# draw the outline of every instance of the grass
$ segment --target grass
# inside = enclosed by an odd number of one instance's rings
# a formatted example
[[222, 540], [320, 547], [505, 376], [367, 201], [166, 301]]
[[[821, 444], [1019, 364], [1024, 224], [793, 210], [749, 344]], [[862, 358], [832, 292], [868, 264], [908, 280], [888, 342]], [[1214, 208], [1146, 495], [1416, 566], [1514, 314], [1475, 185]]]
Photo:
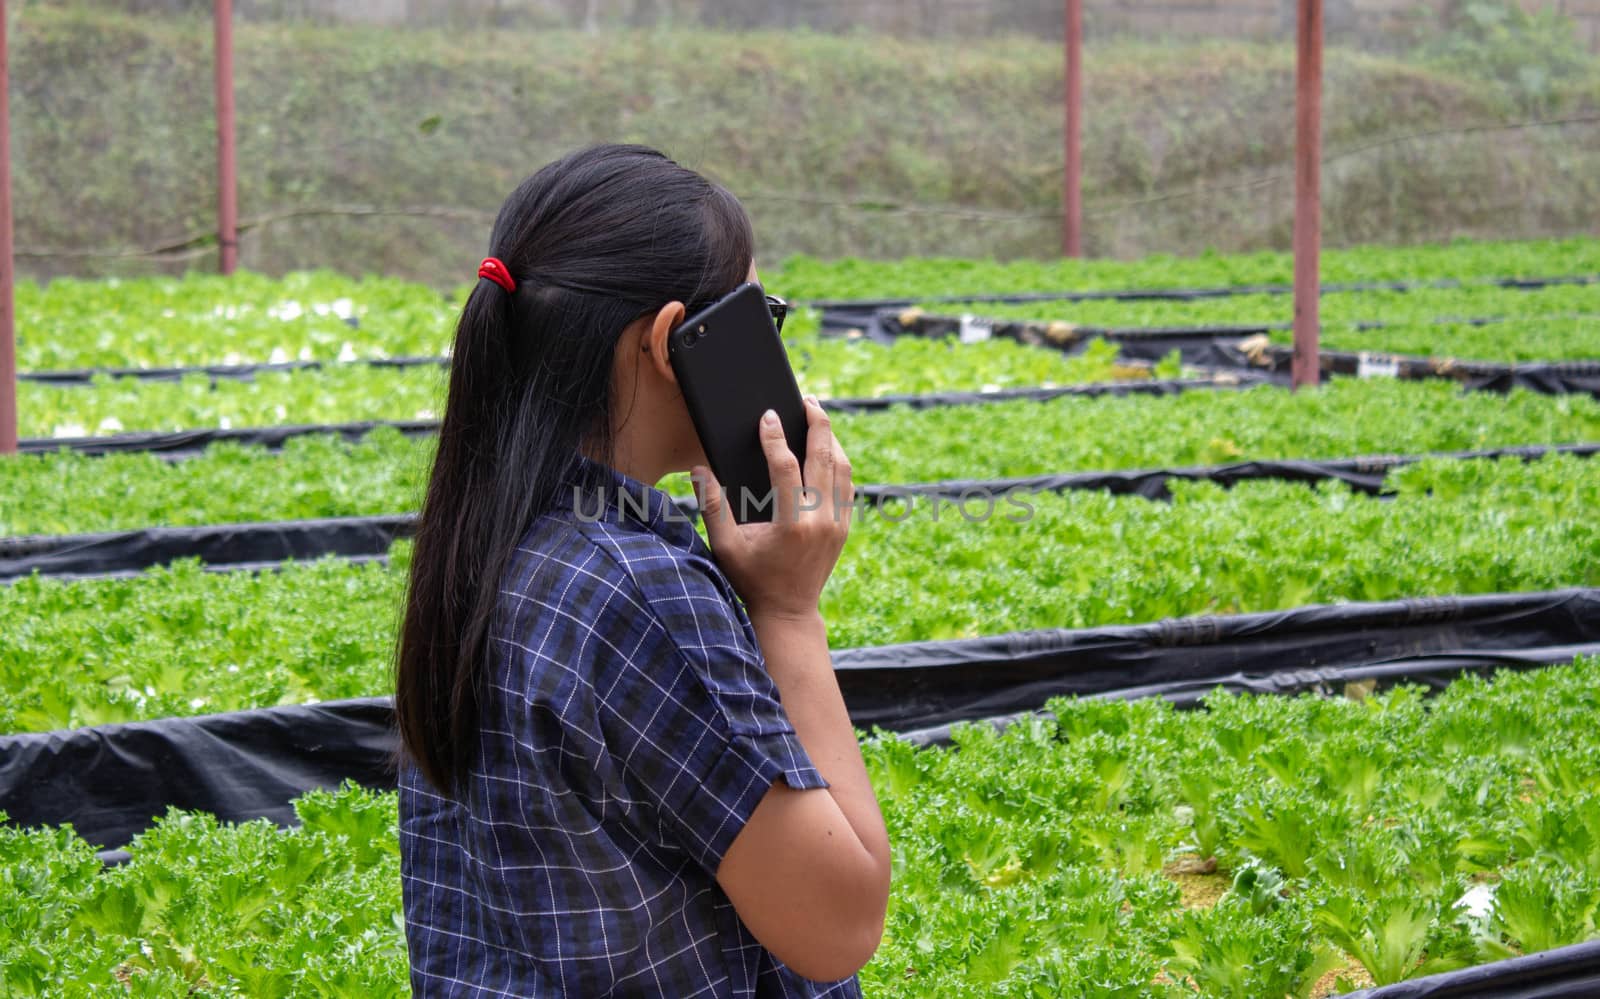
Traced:
[[[469, 272], [500, 199], [525, 173], [563, 150], [598, 139], [649, 142], [728, 183], [751, 207], [767, 262], [791, 254], [1049, 256], [1058, 248], [1061, 57], [1056, 43], [1017, 37], [967, 42], [799, 32], [621, 31], [595, 37], [569, 31], [454, 32], [242, 22], [236, 32], [242, 215], [246, 218], [344, 205], [449, 209], [445, 215], [301, 216], [245, 232], [243, 264], [267, 272], [330, 264], [453, 285]], [[210, 229], [214, 199], [209, 22], [201, 17], [137, 17], [85, 8], [28, 6], [12, 24], [18, 241], [24, 269], [41, 276], [210, 267], [208, 248], [151, 259], [85, 255], [184, 239]], [[1091, 46], [1086, 67], [1086, 248], [1096, 256], [1288, 246], [1291, 207], [1292, 53], [1288, 46], [1208, 43], [1188, 46], [1112, 42]], [[1493, 83], [1337, 49], [1327, 53], [1325, 237], [1329, 245], [1568, 233], [1600, 195], [1600, 171], [1589, 125], [1502, 129], [1525, 118]], [[1580, 88], [1563, 98], [1560, 114], [1580, 117], [1600, 105], [1600, 95]]]

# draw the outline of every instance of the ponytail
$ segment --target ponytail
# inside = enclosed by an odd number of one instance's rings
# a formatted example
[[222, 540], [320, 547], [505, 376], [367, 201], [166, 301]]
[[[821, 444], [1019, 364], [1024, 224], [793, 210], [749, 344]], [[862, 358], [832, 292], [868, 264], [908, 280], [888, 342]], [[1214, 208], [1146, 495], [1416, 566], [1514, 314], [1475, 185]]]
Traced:
[[464, 305], [455, 336], [446, 405], [418, 525], [395, 661], [395, 709], [400, 738], [400, 761], [411, 760], [439, 792], [460, 798], [476, 752], [501, 583], [517, 544], [538, 516], [554, 508], [582, 453], [608, 461], [611, 451], [611, 370], [616, 343], [627, 324], [671, 301], [695, 302], [730, 290], [744, 279], [754, 252], [749, 218], [732, 194], [650, 149], [610, 145], [582, 150], [541, 169], [507, 198], [494, 226], [490, 257], [505, 270], [480, 278]]

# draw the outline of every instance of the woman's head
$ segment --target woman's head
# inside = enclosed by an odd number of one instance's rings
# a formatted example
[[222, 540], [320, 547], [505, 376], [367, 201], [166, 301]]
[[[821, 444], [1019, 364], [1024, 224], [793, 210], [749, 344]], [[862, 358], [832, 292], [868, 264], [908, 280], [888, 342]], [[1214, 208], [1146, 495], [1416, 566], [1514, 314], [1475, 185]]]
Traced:
[[580, 452], [610, 463], [623, 450], [633, 468], [654, 474], [703, 460], [665, 357], [663, 334], [683, 318], [684, 303], [716, 299], [753, 275], [753, 232], [745, 211], [731, 193], [653, 150], [639, 146], [603, 145], [581, 150], [542, 168], [511, 193], [496, 219], [488, 252], [505, 263], [516, 290], [480, 278], [464, 306], [455, 337], [447, 400], [433, 469], [419, 521], [405, 613], [397, 648], [396, 711], [404, 750], [436, 787], [455, 794], [477, 740], [479, 694], [499, 580], [518, 540], [537, 515], [556, 504]]
[[[719, 296], [746, 280], [752, 265], [754, 236], [746, 213], [733, 194], [649, 148], [606, 144], [577, 152], [546, 166], [522, 183], [505, 202], [494, 225], [489, 252], [504, 262], [517, 286], [509, 293], [493, 282], [480, 280], [467, 301], [457, 334], [444, 434], [493, 427], [499, 434], [531, 429], [556, 452], [581, 447], [604, 460], [610, 457], [612, 422], [629, 399], [618, 399], [613, 363], [619, 343], [671, 303], [698, 302]], [[482, 417], [453, 428], [450, 420], [476, 414]]]

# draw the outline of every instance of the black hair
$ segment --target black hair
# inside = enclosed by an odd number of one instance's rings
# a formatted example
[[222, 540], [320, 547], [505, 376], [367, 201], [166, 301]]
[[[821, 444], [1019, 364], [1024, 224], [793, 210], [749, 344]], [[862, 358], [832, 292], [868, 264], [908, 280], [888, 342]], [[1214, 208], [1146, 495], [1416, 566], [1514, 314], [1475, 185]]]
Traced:
[[603, 461], [611, 456], [611, 376], [616, 343], [627, 325], [672, 301], [697, 302], [725, 294], [746, 279], [754, 248], [750, 219], [732, 193], [652, 149], [628, 145], [599, 145], [573, 153], [535, 172], [505, 200], [494, 226], [488, 254], [502, 260], [517, 284], [514, 293], [481, 278], [465, 303], [456, 331], [447, 398], [429, 483], [422, 505], [395, 658], [395, 707], [402, 757], [414, 761], [431, 785], [449, 796], [462, 796], [478, 736], [490, 637], [501, 581], [515, 546], [537, 516], [553, 507], [564, 484], [578, 472], [580, 452]]

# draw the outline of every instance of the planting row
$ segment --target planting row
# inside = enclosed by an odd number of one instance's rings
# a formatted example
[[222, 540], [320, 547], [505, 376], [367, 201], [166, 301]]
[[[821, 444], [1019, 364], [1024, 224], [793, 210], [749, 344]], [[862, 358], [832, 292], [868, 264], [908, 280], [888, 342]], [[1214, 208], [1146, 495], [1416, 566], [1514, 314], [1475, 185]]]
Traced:
[[[1134, 261], [1060, 259], [1047, 261], [1020, 260], [1005, 262], [953, 259], [911, 259], [885, 262], [854, 260], [823, 261], [802, 257], [792, 258], [766, 279], [782, 293], [801, 300], [903, 298], [969, 294], [1051, 292], [1068, 290], [1292, 285], [1293, 261], [1290, 253], [1261, 253], [1228, 255], [1209, 253], [1191, 258], [1156, 255]], [[1600, 239], [1580, 237], [1571, 239], [1515, 242], [1459, 242], [1448, 245], [1401, 247], [1376, 246], [1324, 252], [1321, 259], [1321, 278], [1327, 284], [1453, 280], [1478, 283], [1497, 278], [1528, 278], [1600, 274]]]
[[960, 733], [953, 751], [920, 751], [889, 741], [868, 749], [875, 788], [881, 788], [898, 863], [886, 943], [864, 976], [873, 996], [1307, 996], [1396, 981], [1594, 937], [1600, 892], [1600, 740], [1589, 721], [1600, 664], [1591, 660], [1489, 683], [1464, 678], [1431, 703], [1409, 688], [1365, 700], [1212, 696], [1203, 712], [1177, 713], [1163, 702], [1052, 702], [1056, 720], [1018, 724], [1000, 736], [978, 726]]
[[[1340, 485], [1254, 481], [1226, 490], [1208, 483], [1174, 483], [1172, 503], [1091, 491], [970, 497], [963, 504], [895, 501], [861, 514], [822, 601], [835, 648], [966, 637], [1028, 629], [1129, 624], [1182, 616], [1271, 610], [1313, 603], [1540, 590], [1600, 584], [1600, 522], [1574, 514], [1600, 505], [1600, 462], [1553, 455], [1537, 461], [1431, 461], [1397, 470], [1387, 479], [1393, 498], [1369, 498]], [[385, 693], [409, 546], [402, 542], [392, 551], [393, 566], [329, 561], [285, 566], [279, 573], [208, 573], [188, 563], [130, 578], [73, 582], [29, 577], [0, 590], [0, 732], [48, 729]]]
[[[1353, 353], [1370, 352], [1422, 356], [1437, 356], [1507, 364], [1546, 361], [1600, 361], [1600, 314], [1590, 316], [1557, 317], [1513, 321], [1487, 325], [1452, 323], [1401, 326], [1367, 331], [1325, 326], [1321, 341], [1323, 349]], [[1276, 329], [1269, 334], [1274, 343], [1293, 344], [1292, 331]]]
[[[1600, 313], [1600, 284], [1557, 285], [1529, 290], [1488, 286], [1421, 288], [1404, 292], [1383, 290], [1324, 294], [1319, 307], [1320, 319], [1329, 324], [1372, 322], [1399, 323], [1426, 323], [1442, 319], [1505, 318], [1537, 318]], [[1293, 321], [1292, 297], [1279, 294], [1247, 294], [1189, 301], [1152, 300], [1104, 300], [1078, 301], [931, 303], [923, 307], [930, 311], [988, 313], [1000, 316], [1068, 320], [1080, 326], [1149, 327], [1265, 324]]]
[[[1600, 441], [1600, 402], [1586, 396], [1550, 396], [1518, 390], [1504, 396], [1461, 391], [1449, 383], [1335, 380], [1317, 391], [1293, 394], [1274, 386], [1147, 397], [1065, 398], [835, 417], [835, 428], [851, 454], [857, 480], [866, 484], [1011, 477], [1073, 471], [1180, 467], [1262, 459], [1317, 458]], [[212, 445], [201, 457], [175, 463], [141, 452], [94, 457], [65, 452], [0, 463], [0, 535], [65, 534], [151, 526], [281, 520], [396, 513], [416, 510], [432, 452], [432, 439], [409, 439], [382, 428], [356, 444], [325, 435], [292, 438], [280, 453], [229, 444]]]
[[458, 291], [453, 301], [424, 285], [388, 278], [351, 279], [326, 271], [293, 273], [281, 279], [242, 272], [228, 277], [198, 274], [180, 278], [81, 280], [61, 277], [42, 287], [23, 281], [16, 288], [19, 369], [24, 371], [102, 367], [159, 367], [300, 360], [336, 361], [371, 357], [435, 355], [448, 350], [462, 299]]
[[[290, 372], [263, 372], [246, 381], [191, 375], [180, 381], [98, 378], [93, 386], [63, 386], [25, 381], [19, 384], [19, 415], [22, 437], [75, 437], [135, 431], [437, 418], [443, 409], [445, 370], [439, 367], [386, 368], [352, 365]], [[906, 338], [891, 345], [809, 337], [790, 340], [790, 356], [802, 388], [821, 397], [869, 397], [949, 391], [973, 391], [1176, 377], [1184, 370], [1175, 357], [1156, 366], [1130, 367], [1117, 364], [1117, 350], [1102, 341], [1071, 357], [1006, 341], [970, 345]]]
[[[884, 997], [1095, 996], [1155, 997], [1318, 996], [1542, 950], [1594, 937], [1600, 891], [1600, 730], [1593, 726], [1600, 659], [1528, 673], [1462, 679], [1429, 702], [1414, 687], [1354, 698], [1210, 696], [1202, 710], [1178, 713], [1163, 702], [1051, 701], [1051, 716], [1016, 723], [1000, 735], [980, 725], [957, 730], [955, 748], [918, 750], [890, 738], [870, 739], [862, 747], [896, 852], [885, 941], [861, 976], [867, 994]], [[147, 995], [408, 995], [393, 795], [348, 787], [299, 799], [300, 827], [279, 831], [263, 821], [222, 827], [208, 816], [174, 811], [130, 846], [131, 861], [107, 873], [70, 829], [0, 832], [0, 985], [9, 994], [40, 994], [60, 982]]]
[[256, 999], [305, 995], [383, 997], [410, 996], [400, 906], [395, 795], [365, 792], [352, 786], [337, 792], [310, 792], [295, 803], [302, 826], [283, 832], [265, 821], [221, 827], [211, 815], [172, 812], [134, 845], [132, 862], [109, 872], [71, 828], [24, 831], [0, 825], [0, 991], [9, 996], [54, 995], [69, 981], [77, 994], [115, 993], [143, 996], [241, 996]]
[[[326, 271], [292, 274], [280, 280], [251, 275], [95, 281], [57, 280], [42, 288], [24, 281], [17, 289], [19, 367], [24, 371], [100, 367], [152, 367], [428, 355], [447, 352], [466, 285], [446, 297], [425, 286], [382, 278], [350, 279]], [[1274, 284], [1292, 280], [1292, 264], [1286, 253], [1187, 258], [1155, 257], [1133, 263], [1113, 261], [993, 262], [930, 259], [883, 263], [850, 260], [828, 263], [799, 258], [764, 274], [771, 290], [800, 300], [1116, 288]], [[1325, 282], [1451, 279], [1480, 282], [1486, 279], [1600, 273], [1600, 239], [1511, 243], [1464, 243], [1446, 247], [1378, 248], [1330, 252], [1323, 257]]]
[[[1557, 286], [1535, 291], [1487, 288], [1327, 294], [1321, 299], [1322, 344], [1329, 349], [1431, 355], [1500, 362], [1600, 359], [1600, 284]], [[928, 304], [923, 310], [939, 315], [969, 313], [976, 315], [1070, 323], [1075, 326], [1127, 328], [1262, 325], [1288, 324], [1293, 318], [1293, 302], [1283, 295], [1247, 295], [1194, 301], [986, 303]], [[1288, 344], [1293, 337], [1288, 330], [1273, 331], [1274, 340]], [[1365, 323], [1384, 323], [1383, 328], [1361, 329]], [[1465, 320], [1496, 319], [1479, 325]]]

